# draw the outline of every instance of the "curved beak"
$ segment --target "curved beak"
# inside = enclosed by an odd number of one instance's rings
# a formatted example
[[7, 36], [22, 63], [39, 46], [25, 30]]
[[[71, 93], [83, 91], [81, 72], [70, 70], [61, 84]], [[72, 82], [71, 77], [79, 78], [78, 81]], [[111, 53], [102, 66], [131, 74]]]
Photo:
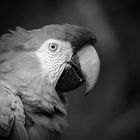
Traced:
[[86, 94], [90, 93], [89, 92], [94, 86], [97, 80], [99, 74], [100, 68], [100, 61], [97, 53], [95, 49], [92, 45], [89, 45], [84, 47], [76, 54], [79, 56], [79, 60], [81, 68], [82, 73], [85, 75], [86, 83]]
[[85, 81], [86, 83], [86, 94], [92, 89], [95, 84], [97, 80], [98, 74], [99, 76], [100, 63], [99, 58], [96, 51], [92, 45], [87, 45], [89, 46], [85, 46], [79, 50], [76, 54], [72, 56], [71, 60], [68, 62], [67, 63], [67, 68], [66, 66], [58, 81], [56, 85], [56, 91], [59, 93], [67, 92], [75, 89], [82, 85]]

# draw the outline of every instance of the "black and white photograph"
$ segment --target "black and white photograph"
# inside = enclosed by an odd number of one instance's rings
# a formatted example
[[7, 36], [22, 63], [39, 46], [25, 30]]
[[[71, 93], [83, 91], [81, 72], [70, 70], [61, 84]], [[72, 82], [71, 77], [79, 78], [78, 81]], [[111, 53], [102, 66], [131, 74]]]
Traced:
[[0, 140], [140, 140], [140, 5], [138, 0], [1, 0], [0, 3], [0, 92]]

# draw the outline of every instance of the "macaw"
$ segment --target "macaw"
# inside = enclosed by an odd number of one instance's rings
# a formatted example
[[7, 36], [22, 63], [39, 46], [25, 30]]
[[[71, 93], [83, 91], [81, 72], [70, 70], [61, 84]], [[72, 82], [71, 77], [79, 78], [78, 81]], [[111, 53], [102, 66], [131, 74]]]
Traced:
[[66, 93], [73, 90], [86, 83], [86, 94], [90, 91], [95, 84], [99, 73], [100, 65], [100, 61], [97, 53], [94, 47], [94, 44], [96, 40], [94, 34], [87, 28], [79, 26], [67, 24], [63, 24], [61, 25], [48, 25], [40, 29], [28, 31], [20, 27], [16, 27], [15, 31], [9, 29], [9, 33], [2, 35], [0, 41], [0, 139], [17, 140], [55, 140], [59, 138], [63, 130], [67, 125], [66, 117], [67, 115], [67, 104]]

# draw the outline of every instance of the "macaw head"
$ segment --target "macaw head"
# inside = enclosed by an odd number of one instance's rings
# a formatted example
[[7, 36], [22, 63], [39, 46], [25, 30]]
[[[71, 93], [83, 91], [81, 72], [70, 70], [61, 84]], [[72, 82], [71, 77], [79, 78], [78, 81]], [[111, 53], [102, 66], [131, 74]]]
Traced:
[[[22, 82], [22, 87], [27, 87], [27, 85], [31, 85], [36, 79], [32, 77], [40, 77], [40, 79], [46, 79], [50, 86], [54, 88], [57, 94], [63, 98], [63, 93], [76, 89], [80, 86], [85, 82], [86, 84], [86, 91], [87, 93], [92, 89], [96, 82], [99, 72], [100, 67], [100, 63], [98, 55], [94, 47], [94, 44], [96, 40], [94, 35], [91, 31], [86, 28], [68, 24], [61, 25], [48, 25], [40, 29], [28, 31], [18, 27], [16, 31], [12, 31], [11, 30], [12, 34], [6, 34], [2, 36], [1, 41], [0, 54], [2, 54], [0, 58], [0, 76], [6, 74], [5, 79], [8, 79], [13, 84], [18, 83], [20, 88]], [[55, 99], [51, 97], [55, 95], [50, 96], [45, 93], [47, 96], [47, 101]], [[38, 81], [35, 87], [37, 90], [40, 84]], [[29, 81], [28, 79], [33, 79]]]
[[98, 55], [94, 47], [94, 44], [96, 40], [95, 37], [91, 31], [90, 31], [86, 28], [73, 25], [65, 24], [63, 25], [50, 25], [45, 27], [40, 30], [36, 31], [32, 31], [33, 40], [30, 40], [30, 42], [38, 43], [39, 41], [42, 42], [39, 49], [37, 49], [36, 54], [39, 58], [42, 69], [44, 76], [47, 76], [51, 83], [53, 83], [56, 90], [59, 93], [67, 92], [73, 90], [81, 85], [85, 82], [86, 82], [86, 92], [89, 92], [95, 84], [96, 81], [98, 76], [100, 65], [100, 63]]

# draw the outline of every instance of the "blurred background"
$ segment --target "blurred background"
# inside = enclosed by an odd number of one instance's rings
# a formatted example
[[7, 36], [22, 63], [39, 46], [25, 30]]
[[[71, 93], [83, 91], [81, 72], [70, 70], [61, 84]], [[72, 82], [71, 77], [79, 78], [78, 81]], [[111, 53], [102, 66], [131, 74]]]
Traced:
[[[8, 31], [8, 29], [15, 29], [15, 26], [19, 26], [29, 30], [39, 28], [47, 24], [68, 23], [85, 26], [91, 29], [94, 33], [97, 39], [97, 43], [95, 45], [99, 54], [101, 62], [101, 70], [99, 79], [95, 87], [88, 96], [84, 96], [83, 87], [73, 92], [68, 94], [69, 102], [68, 114], [69, 127], [63, 133], [62, 140], [134, 140], [140, 140], [140, 62], [139, 64], [140, 56], [140, 10], [138, 0], [10, 0], [0, 0], [0, 36]], [[79, 94], [81, 91], [83, 94]]]

